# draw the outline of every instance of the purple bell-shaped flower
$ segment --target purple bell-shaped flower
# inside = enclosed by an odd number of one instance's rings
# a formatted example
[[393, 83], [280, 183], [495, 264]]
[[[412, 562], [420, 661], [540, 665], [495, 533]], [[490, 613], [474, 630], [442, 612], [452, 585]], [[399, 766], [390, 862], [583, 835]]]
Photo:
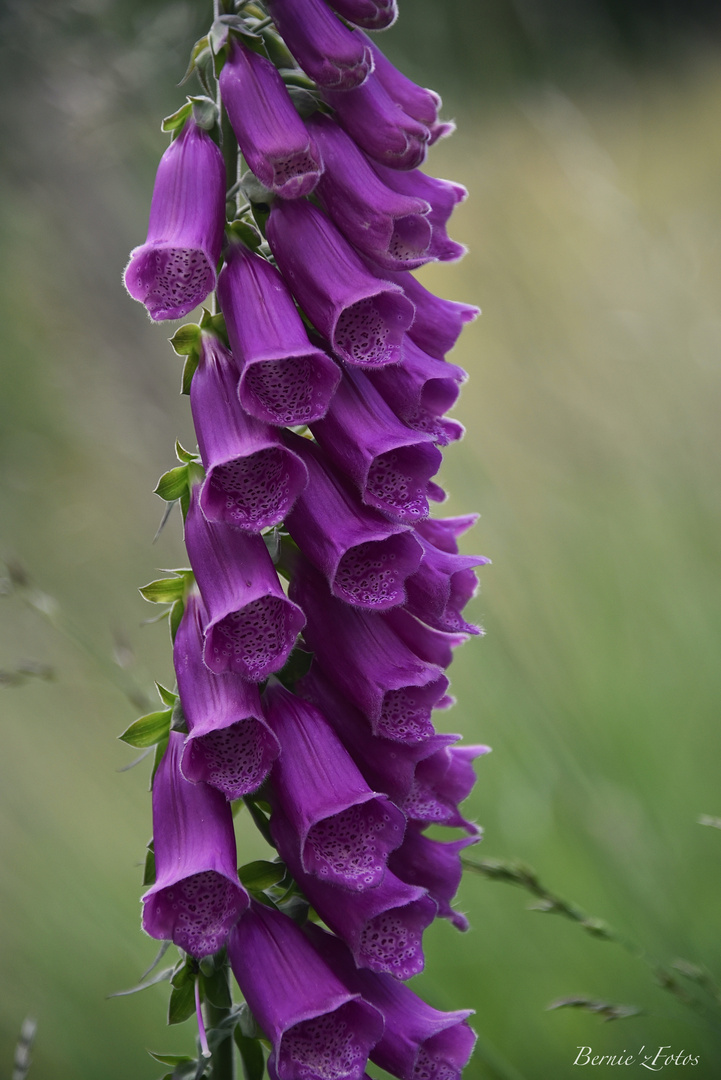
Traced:
[[306, 74], [320, 86], [347, 90], [364, 82], [373, 66], [371, 48], [365, 36], [359, 31], [349, 30], [321, 0], [267, 0], [268, 10], [288, 48]]
[[184, 738], [181, 733], [171, 731], [169, 743], [154, 779], [152, 800], [156, 882], [143, 897], [143, 928], [152, 937], [169, 940], [197, 958], [214, 953], [224, 945], [232, 926], [249, 904], [249, 896], [238, 881], [234, 832], [230, 805], [219, 791], [205, 783], [192, 783], [183, 777], [180, 767]]
[[216, 265], [220, 256], [225, 220], [225, 168], [221, 152], [208, 134], [198, 127], [190, 116], [181, 132], [164, 152], [158, 167], [152, 198], [147, 241], [132, 251], [124, 278], [126, 287], [131, 296], [145, 305], [152, 319], [157, 321], [182, 318], [205, 299], [216, 283]]

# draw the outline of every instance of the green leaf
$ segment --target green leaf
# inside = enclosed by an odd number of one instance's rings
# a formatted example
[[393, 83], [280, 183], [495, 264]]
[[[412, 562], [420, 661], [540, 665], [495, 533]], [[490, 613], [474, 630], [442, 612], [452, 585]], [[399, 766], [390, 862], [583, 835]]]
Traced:
[[176, 698], [171, 713], [170, 730], [180, 732], [184, 734], [188, 734], [188, 730], [187, 721], [179, 698]]
[[313, 653], [307, 651], [299, 647], [295, 647], [291, 652], [289, 657], [284, 666], [276, 675], [280, 682], [287, 688], [292, 690], [296, 682], [308, 673], [313, 659]]
[[249, 170], [242, 175], [240, 182], [241, 188], [249, 202], [256, 204], [261, 204], [267, 207], [274, 201], [274, 195], [272, 191], [264, 186], [252, 172]]
[[174, 113], [164, 118], [161, 125], [161, 131], [177, 133], [181, 130], [190, 115], [192, 108], [190, 101], [187, 101]]
[[171, 640], [174, 641], [183, 615], [185, 606], [183, 599], [177, 599], [170, 610], [170, 626]]
[[201, 329], [199, 325], [191, 323], [181, 326], [169, 340], [170, 343], [177, 355], [182, 356], [187, 356], [194, 352], [198, 353], [200, 349]]
[[255, 227], [249, 223], [241, 219], [237, 219], [231, 223], [227, 231], [232, 238], [236, 238], [252, 250], [257, 250], [263, 242], [263, 238]]
[[184, 597], [186, 582], [183, 577], [177, 576], [172, 578], [159, 579], [151, 582], [138, 590], [144, 599], [152, 603], [170, 604]]
[[203, 54], [209, 47], [209, 40], [207, 35], [196, 42], [191, 52], [188, 67], [179, 85], [184, 85], [190, 78], [195, 70], [197, 65]]
[[188, 464], [175, 467], [163, 474], [159, 480], [154, 492], [167, 502], [174, 502], [179, 499], [187, 488], [188, 484]]
[[234, 1032], [234, 1039], [240, 1053], [244, 1080], [262, 1080], [265, 1069], [265, 1061], [262, 1046], [259, 1039], [245, 1037], [237, 1026]]
[[263, 837], [270, 846], [274, 846], [273, 840], [270, 832], [268, 816], [263, 811], [250, 797], [245, 796], [244, 801], [253, 819], [254, 823], [261, 833]]
[[204, 999], [217, 1008], [224, 1009], [231, 1009], [233, 1002], [228, 983], [227, 970], [222, 966], [210, 975], [200, 975]]
[[167, 709], [145, 715], [134, 722], [120, 735], [119, 739], [134, 747], [143, 748], [155, 745], [167, 737], [170, 729], [171, 710]]
[[166, 738], [157, 744], [155, 752], [153, 766], [150, 779], [150, 790], [152, 790], [154, 779], [160, 764], [166, 751], [169, 740], [169, 738]]
[[207, 309], [203, 308], [200, 324], [201, 329], [212, 333], [227, 345], [229, 344], [228, 340], [226, 324], [223, 316], [220, 312], [214, 315], [210, 314]]
[[178, 695], [160, 684], [156, 680], [155, 685], [157, 690], [163, 704], [172, 709], [178, 699]]
[[157, 984], [170, 978], [174, 969], [169, 967], [158, 972], [150, 978], [127, 990], [119, 991], [109, 994], [108, 997], [112, 998], [132, 995]]
[[242, 866], [238, 871], [239, 880], [249, 892], [260, 893], [281, 881], [286, 874], [286, 866], [281, 862], [271, 862], [263, 860], [257, 860]]
[[151, 1057], [160, 1063], [166, 1065], [173, 1067], [189, 1063], [195, 1063], [195, 1059], [190, 1058], [186, 1055], [159, 1054], [151, 1051], [147, 1051]]
[[186, 450], [178, 440], [176, 440], [175, 449], [176, 456], [181, 463], [187, 464], [191, 462], [195, 462], [199, 460], [199, 455]]
[[170, 997], [168, 1009], [168, 1024], [173, 1025], [181, 1023], [188, 1019], [195, 1011], [194, 981], [190, 980], [181, 986], [174, 986]]
[[156, 867], [153, 842], [152, 839], [148, 846], [145, 860], [142, 886], [145, 888], [151, 887], [156, 882]]

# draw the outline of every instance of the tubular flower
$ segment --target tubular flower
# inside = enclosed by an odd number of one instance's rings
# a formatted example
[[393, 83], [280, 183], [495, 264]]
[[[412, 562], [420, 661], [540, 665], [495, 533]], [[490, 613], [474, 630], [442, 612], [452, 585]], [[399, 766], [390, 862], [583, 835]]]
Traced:
[[406, 986], [387, 975], [356, 968], [352, 956], [341, 941], [309, 922], [304, 931], [319, 954], [345, 984], [361, 993], [364, 999], [378, 1008], [385, 1020], [383, 1035], [370, 1054], [371, 1061], [402, 1080], [457, 1080], [472, 1051], [476, 1037], [466, 1021], [473, 1011], [440, 1012], [428, 1005]]
[[386, 871], [380, 884], [362, 891], [343, 891], [304, 872], [297, 854], [293, 830], [286, 818], [278, 813], [272, 821], [271, 829], [279, 852], [312, 905], [324, 921], [350, 948], [358, 965], [407, 979], [423, 970], [424, 958], [422, 947], [423, 932], [432, 923], [438, 907], [425, 890], [402, 882], [390, 870]]
[[408, 299], [412, 301], [415, 307], [415, 317], [407, 336], [423, 351], [433, 357], [443, 360], [445, 356], [455, 345], [465, 325], [478, 317], [480, 310], [475, 306], [444, 299], [433, 294], [418, 282], [410, 272], [397, 273], [384, 271], [382, 275], [384, 279], [388, 279], [399, 285]]
[[409, 114], [395, 102], [374, 72], [362, 86], [345, 92], [326, 89], [323, 95], [326, 102], [333, 108], [336, 120], [345, 131], [368, 156], [394, 169], [405, 170], [413, 169], [421, 165], [425, 159], [431, 135], [427, 126]]
[[234, 974], [254, 1016], [270, 1040], [272, 1048], [268, 1065], [272, 1080], [362, 1080], [370, 1049], [379, 1041], [383, 1031], [383, 1017], [377, 1009], [362, 999], [360, 993], [349, 990], [322, 959], [292, 920], [280, 912], [255, 902], [236, 925], [229, 941], [228, 954]]
[[390, 169], [376, 161], [373, 168], [388, 187], [411, 198], [422, 199], [430, 205], [428, 219], [432, 232], [429, 254], [440, 261], [454, 261], [462, 257], [467, 251], [466, 247], [450, 239], [447, 234], [446, 225], [456, 205], [467, 199], [468, 191], [464, 186], [453, 182], [428, 176], [418, 170], [406, 172]]
[[309, 120], [309, 127], [323, 156], [324, 173], [318, 186], [317, 194], [328, 215], [347, 240], [381, 267], [400, 271], [418, 268], [436, 256], [432, 253], [433, 231], [430, 220], [431, 204], [423, 198], [406, 194], [380, 177], [350, 137], [329, 118], [318, 113]]
[[268, 0], [268, 9], [288, 48], [306, 74], [320, 86], [347, 90], [363, 83], [372, 69], [373, 62], [370, 44], [361, 32], [348, 30], [321, 0]]
[[408, 527], [392, 521], [370, 507], [364, 506], [350, 484], [323, 455], [316, 443], [287, 434], [288, 444], [308, 469], [309, 484], [286, 519], [287, 529], [306, 558], [325, 575], [333, 595], [355, 606], [381, 611], [402, 603], [406, 600], [405, 580], [419, 569], [422, 549], [416, 536]]
[[470, 845], [477, 843], [480, 837], [476, 835], [446, 842], [430, 839], [421, 833], [422, 826], [410, 822], [402, 846], [389, 858], [389, 867], [403, 881], [426, 889], [438, 905], [438, 917], [447, 918], [458, 930], [465, 931], [470, 927], [467, 918], [450, 905], [456, 894], [462, 877], [461, 851]]
[[411, 326], [414, 316], [414, 307], [398, 286], [374, 277], [325, 214], [308, 202], [277, 202], [273, 205], [267, 227], [268, 241], [282, 273], [299, 303], [316, 328], [330, 343], [334, 352], [347, 363], [371, 367], [399, 362], [403, 333]]
[[132, 250], [124, 278], [126, 287], [131, 296], [145, 305], [152, 319], [157, 321], [182, 318], [203, 301], [216, 284], [216, 265], [220, 255], [225, 219], [225, 166], [219, 149], [209, 136], [195, 124], [191, 117], [163, 155], [158, 167], [152, 198], [147, 238], [145, 244]]
[[294, 569], [290, 593], [303, 609], [307, 618], [304, 636], [323, 672], [370, 721], [374, 734], [403, 743], [422, 742], [434, 733], [430, 717], [431, 711], [445, 695], [449, 683], [440, 667], [419, 658], [397, 635], [382, 614], [354, 608], [332, 597], [323, 577], [306, 562], [298, 560]]
[[403, 524], [414, 524], [428, 516], [428, 482], [441, 465], [441, 454], [426, 433], [415, 432], [398, 420], [366, 375], [360, 371], [347, 369], [325, 418], [312, 425], [313, 433], [323, 451], [355, 484], [360, 492], [362, 501]]
[[305, 621], [302, 611], [285, 596], [263, 538], [221, 523], [209, 522], [203, 516], [194, 487], [184, 530], [189, 558], [207, 611], [208, 620], [204, 628], [204, 662], [214, 674], [232, 671], [251, 681], [260, 682], [283, 666]]
[[333, 0], [330, 4], [343, 18], [358, 26], [373, 30], [380, 30], [390, 27], [395, 21], [398, 14], [396, 0]]
[[156, 882], [143, 897], [143, 928], [152, 937], [169, 940], [197, 958], [214, 953], [223, 946], [232, 927], [249, 903], [249, 896], [238, 881], [236, 869], [236, 850], [230, 806], [220, 792], [204, 783], [193, 784], [184, 778], [180, 769], [183, 741], [182, 734], [171, 731], [169, 744], [153, 782], [153, 823]]
[[396, 68], [384, 55], [372, 39], [366, 35], [362, 35], [372, 54], [374, 62], [374, 75], [392, 101], [408, 115], [427, 127], [429, 143], [434, 143], [440, 138], [450, 135], [455, 129], [455, 124], [451, 122], [441, 122], [437, 116], [442, 104], [440, 96], [433, 91], [416, 85]]
[[323, 417], [340, 379], [339, 369], [327, 354], [311, 344], [286, 285], [278, 271], [265, 260], [240, 244], [232, 244], [218, 282], [218, 293], [232, 350], [240, 369], [238, 396], [245, 410], [258, 419], [276, 425], [306, 424]]
[[181, 760], [182, 774], [191, 781], [204, 781], [219, 789], [228, 799], [236, 799], [257, 789], [266, 777], [280, 750], [278, 740], [264, 721], [257, 685], [233, 673], [214, 675], [203, 662], [204, 637], [203, 628], [208, 620], [199, 595], [191, 594], [186, 601], [185, 610], [174, 641], [174, 664], [182, 708], [189, 730]]
[[307, 471], [300, 458], [284, 445], [277, 429], [249, 415], [243, 408], [238, 397], [239, 372], [230, 353], [214, 335], [202, 331], [200, 362], [191, 384], [191, 406], [201, 458], [207, 475], [200, 492], [200, 506], [207, 520], [220, 521], [253, 532], [278, 524], [283, 520], [307, 482]]
[[274, 766], [271, 778], [273, 801], [289, 823], [303, 870], [328, 883], [359, 891], [377, 886], [385, 874], [388, 854], [401, 844], [405, 827], [405, 816], [386, 796], [372, 791], [328, 722], [314, 706], [290, 693], [278, 681], [272, 681], [264, 695], [265, 713], [269, 724], [283, 748], [283, 754]]
[[463, 828], [471, 835], [479, 835], [478, 827], [461, 816], [459, 806], [469, 795], [475, 783], [475, 774], [471, 763], [476, 758], [489, 752], [490, 748], [483, 745], [441, 746], [418, 763], [410, 792], [402, 802], [401, 807], [410, 819], [428, 823]]
[[222, 69], [219, 80], [221, 95], [240, 148], [251, 170], [266, 188], [285, 199], [298, 198], [309, 194], [314, 188], [322, 171], [322, 162], [316, 146], [292, 103], [282, 79], [274, 65], [263, 56], [247, 48], [237, 39], [231, 42], [229, 56]]

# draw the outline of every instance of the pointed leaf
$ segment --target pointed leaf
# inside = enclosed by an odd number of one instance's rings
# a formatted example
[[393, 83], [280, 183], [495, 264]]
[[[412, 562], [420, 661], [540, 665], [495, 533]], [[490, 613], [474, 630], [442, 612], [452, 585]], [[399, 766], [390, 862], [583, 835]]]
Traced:
[[192, 103], [193, 118], [197, 126], [206, 131], [210, 131], [219, 121], [217, 105], [208, 97], [204, 96], [191, 96], [189, 99]]
[[199, 455], [186, 450], [178, 440], [176, 440], [175, 449], [176, 456], [180, 462], [186, 464], [200, 460], [199, 459]]
[[208, 37], [206, 36], [196, 42], [191, 52], [189, 64], [185, 73], [179, 84], [181, 86], [190, 79], [204, 51], [208, 49], [209, 45]]
[[199, 352], [200, 348], [200, 325], [191, 323], [180, 327], [169, 340], [169, 342], [177, 355], [184, 356]]
[[163, 704], [172, 709], [178, 699], [177, 693], [171, 691], [156, 681], [155, 684], [157, 690]]
[[170, 729], [171, 710], [167, 709], [148, 714], [138, 719], [132, 724], [119, 736], [120, 740], [138, 748], [143, 748], [155, 745], [167, 737]]
[[187, 721], [179, 698], [176, 698], [171, 713], [170, 730], [180, 732], [184, 734], [188, 734], [188, 730]]
[[184, 602], [182, 599], [178, 599], [173, 605], [170, 611], [170, 624], [171, 640], [174, 640], [184, 612]]
[[179, 987], [175, 986], [171, 993], [168, 1010], [168, 1024], [172, 1025], [184, 1022], [195, 1012], [195, 1001], [193, 980], [192, 980]]
[[221, 967], [210, 975], [200, 975], [204, 999], [217, 1008], [226, 1009], [231, 1008], [233, 1003], [228, 983], [227, 971]]
[[160, 603], [169, 604], [183, 598], [185, 590], [185, 580], [181, 577], [154, 580], [138, 590], [146, 601], [153, 603]]
[[167, 502], [174, 502], [179, 499], [187, 488], [188, 484], [188, 469], [187, 465], [181, 465], [170, 470], [163, 474], [160, 478], [154, 492]]
[[153, 848], [149, 846], [146, 854], [142, 884], [143, 888], [148, 888], [155, 884], [156, 878], [156, 870], [155, 857]]
[[169, 967], [158, 972], [151, 978], [129, 989], [112, 993], [107, 996], [110, 998], [132, 995], [157, 984], [170, 978], [174, 969]]
[[155, 751], [153, 766], [150, 779], [150, 790], [152, 790], [153, 782], [159, 766], [167, 748], [169, 740], [169, 736], [157, 744]]
[[184, 125], [191, 112], [192, 106], [190, 102], [186, 101], [187, 102], [174, 113], [164, 118], [161, 127], [162, 131], [177, 133]]
[[190, 389], [192, 380], [199, 363], [199, 353], [194, 352], [187, 355], [184, 365], [181, 380], [181, 395], [190, 396]]
[[233, 1035], [240, 1054], [244, 1080], [262, 1080], [265, 1069], [265, 1061], [261, 1043], [256, 1039], [245, 1036], [241, 1033], [240, 1028], [236, 1027]]
[[238, 871], [238, 875], [241, 882], [248, 891], [255, 893], [261, 892], [282, 880], [286, 872], [286, 866], [281, 862], [272, 862], [260, 860], [243, 865]]
[[189, 1063], [195, 1064], [195, 1060], [186, 1055], [160, 1054], [151, 1051], [147, 1051], [151, 1057], [160, 1063], [173, 1067]]

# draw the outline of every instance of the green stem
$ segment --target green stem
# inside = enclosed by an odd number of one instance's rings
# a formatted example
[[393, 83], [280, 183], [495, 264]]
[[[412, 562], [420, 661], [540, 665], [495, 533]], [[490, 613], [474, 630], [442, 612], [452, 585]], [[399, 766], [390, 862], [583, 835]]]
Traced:
[[[211, 1060], [210, 1076], [211, 1080], [235, 1080], [235, 1068], [234, 1041], [232, 1035], [232, 1030], [228, 1027], [228, 1034], [214, 1049]], [[230, 1015], [230, 1009], [213, 1005], [210, 1001], [205, 1002], [205, 1012], [206, 1024], [208, 1031], [219, 1026]], [[228, 969], [227, 964], [222, 967], [223, 977], [228, 987], [228, 996], [230, 992], [228, 977]]]

